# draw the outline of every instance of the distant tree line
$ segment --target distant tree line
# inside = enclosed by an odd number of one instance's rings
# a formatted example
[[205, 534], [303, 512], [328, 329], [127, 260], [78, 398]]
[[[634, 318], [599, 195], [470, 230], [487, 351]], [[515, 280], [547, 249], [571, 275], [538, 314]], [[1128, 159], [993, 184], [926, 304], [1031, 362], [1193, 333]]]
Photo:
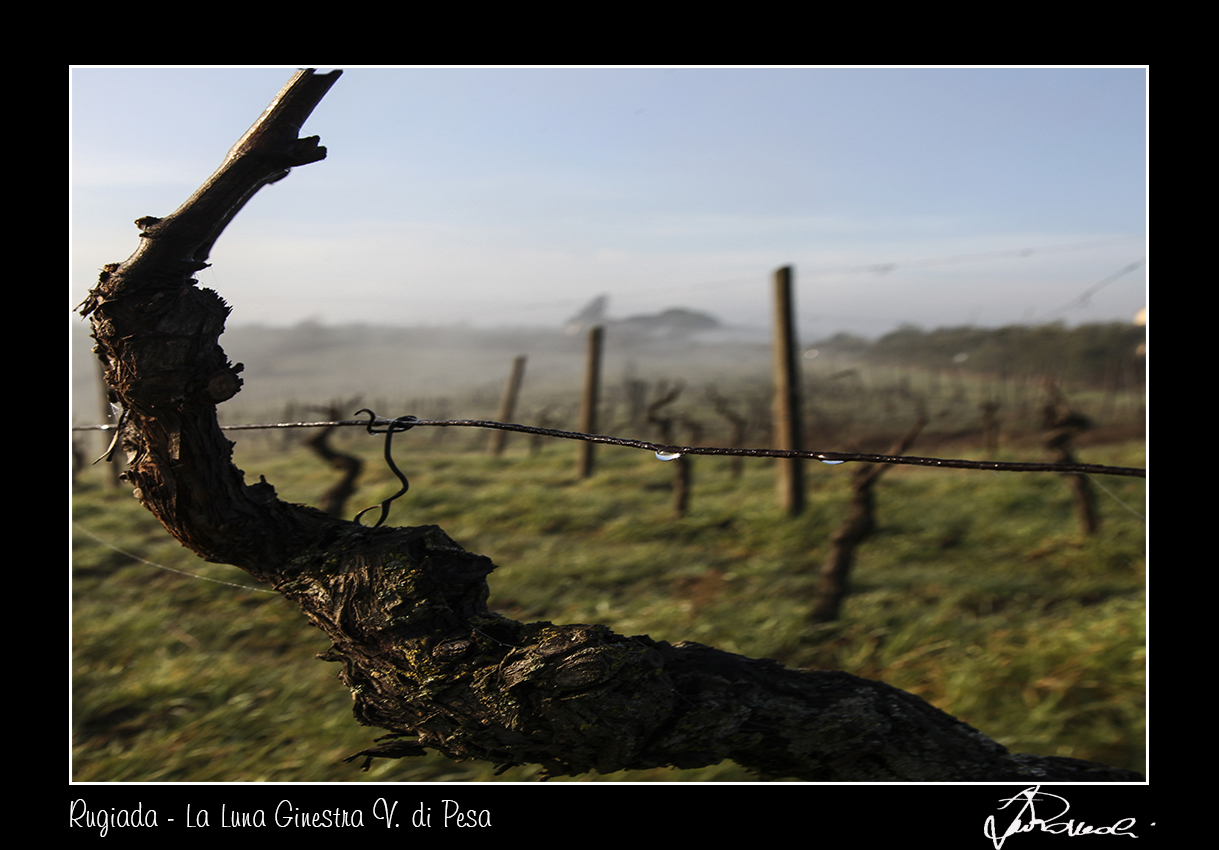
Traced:
[[892, 363], [936, 369], [958, 367], [974, 372], [992, 372], [1014, 377], [1051, 375], [1059, 381], [1105, 387], [1121, 384], [1127, 387], [1142, 384], [1146, 333], [1145, 327], [1127, 323], [1096, 323], [1069, 328], [1060, 323], [1037, 325], [1012, 325], [993, 329], [965, 326], [926, 330], [908, 323], [873, 341], [844, 332], [812, 344], [824, 354], [859, 357], [876, 363]]

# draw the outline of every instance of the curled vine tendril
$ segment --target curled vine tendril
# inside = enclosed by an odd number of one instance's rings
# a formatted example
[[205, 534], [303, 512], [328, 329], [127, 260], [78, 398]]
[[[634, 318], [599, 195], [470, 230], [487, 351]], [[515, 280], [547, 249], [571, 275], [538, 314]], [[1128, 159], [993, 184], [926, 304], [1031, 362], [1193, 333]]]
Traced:
[[379, 419], [374, 412], [368, 409], [360, 409], [355, 415], [366, 414], [370, 417], [365, 429], [370, 434], [385, 434], [384, 455], [387, 465], [403, 485], [398, 492], [384, 500], [378, 505], [371, 506], [362, 510], [355, 516], [354, 521], [358, 524], [364, 514], [379, 507], [381, 512], [379, 518], [371, 527], [380, 527], [387, 518], [390, 504], [408, 491], [409, 481], [396, 465], [392, 457], [392, 437], [394, 433], [403, 432], [411, 429], [417, 419], [415, 416], [406, 416], [386, 421], [387, 428], [381, 429], [374, 428]]

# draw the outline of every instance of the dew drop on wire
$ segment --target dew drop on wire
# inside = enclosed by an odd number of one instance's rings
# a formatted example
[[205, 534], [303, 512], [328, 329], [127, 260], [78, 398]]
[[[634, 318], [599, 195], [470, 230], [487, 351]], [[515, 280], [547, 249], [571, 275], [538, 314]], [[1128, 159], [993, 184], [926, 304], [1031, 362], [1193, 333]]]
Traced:
[[821, 460], [822, 463], [830, 465], [835, 465], [845, 463], [845, 461], [839, 460]]
[[665, 461], [671, 461], [681, 457], [681, 452], [674, 452], [658, 451], [654, 454], [658, 460]]

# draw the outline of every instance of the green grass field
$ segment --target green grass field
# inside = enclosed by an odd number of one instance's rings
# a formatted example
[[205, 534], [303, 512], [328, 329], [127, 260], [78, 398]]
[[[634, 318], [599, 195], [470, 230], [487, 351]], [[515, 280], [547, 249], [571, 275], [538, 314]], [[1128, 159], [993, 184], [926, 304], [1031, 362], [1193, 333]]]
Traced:
[[[739, 480], [730, 476], [728, 459], [693, 458], [694, 490], [688, 516], [673, 518], [669, 489], [674, 469], [645, 452], [600, 446], [594, 478], [575, 477], [576, 443], [550, 441], [534, 456], [519, 435], [501, 459], [470, 451], [475, 431], [437, 443], [417, 431], [395, 438], [395, 459], [411, 481], [410, 493], [392, 505], [391, 524], [438, 524], [465, 548], [493, 558], [490, 607], [513, 619], [603, 623], [622, 634], [694, 641], [795, 666], [840, 669], [912, 691], [1016, 751], [1077, 757], [1145, 771], [1145, 544], [1143, 479], [1099, 478], [1103, 527], [1094, 539], [1080, 535], [1066, 484], [1056, 475], [894, 467], [876, 485], [879, 532], [860, 549], [843, 620], [829, 627], [809, 625], [814, 588], [829, 536], [843, 515], [851, 465], [808, 464], [808, 507], [798, 519], [785, 518], [776, 505], [773, 461], [748, 460]], [[73, 779], [79, 781], [521, 781], [537, 778], [536, 768], [514, 768], [495, 778], [492, 764], [452, 762], [438, 756], [375, 763], [368, 773], [344, 760], [382, 732], [355, 724], [336, 666], [313, 658], [329, 641], [279, 596], [158, 569], [137, 559], [223, 582], [255, 586], [239, 569], [202, 562], [175, 542], [129, 494], [103, 488], [100, 467], [92, 467], [76, 483], [73, 513]], [[237, 462], [252, 480], [262, 473], [287, 501], [314, 503], [336, 475], [301, 448], [281, 451], [238, 439]], [[366, 457], [366, 474], [348, 516], [396, 491], [378, 440], [351, 429], [340, 445]], [[581, 776], [570, 781], [740, 781], [754, 778], [731, 762], [700, 770], [662, 770]], [[1142, 440], [1084, 447], [1080, 461], [1143, 467]], [[967, 448], [940, 447], [938, 456], [969, 457]], [[1042, 460], [1035, 450], [995, 459]]]

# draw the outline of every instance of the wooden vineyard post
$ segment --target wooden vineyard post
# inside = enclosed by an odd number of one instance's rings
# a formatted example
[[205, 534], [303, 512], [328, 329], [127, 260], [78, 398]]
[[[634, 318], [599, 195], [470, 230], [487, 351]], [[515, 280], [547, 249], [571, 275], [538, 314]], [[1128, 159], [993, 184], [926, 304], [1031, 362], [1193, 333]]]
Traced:
[[[506, 423], [511, 421], [525, 370], [526, 358], [523, 354], [514, 358], [510, 375], [498, 413], [497, 421]], [[504, 450], [508, 432], [503, 430], [494, 430], [491, 435], [488, 451], [491, 456], [500, 456]]]
[[[774, 414], [776, 449], [802, 451], [802, 425], [800, 411], [800, 378], [792, 290], [793, 269], [789, 265], [775, 271], [773, 280], [774, 298]], [[789, 515], [794, 516], [802, 512], [804, 505], [803, 460], [796, 458], [781, 458], [777, 460], [779, 503]]]
[[[603, 333], [603, 326], [595, 326], [589, 330], [587, 342], [583, 391], [581, 405], [580, 430], [585, 433], [596, 433]], [[577, 471], [578, 478], [586, 478], [591, 476], [594, 463], [594, 443], [585, 441], [580, 443]]]

